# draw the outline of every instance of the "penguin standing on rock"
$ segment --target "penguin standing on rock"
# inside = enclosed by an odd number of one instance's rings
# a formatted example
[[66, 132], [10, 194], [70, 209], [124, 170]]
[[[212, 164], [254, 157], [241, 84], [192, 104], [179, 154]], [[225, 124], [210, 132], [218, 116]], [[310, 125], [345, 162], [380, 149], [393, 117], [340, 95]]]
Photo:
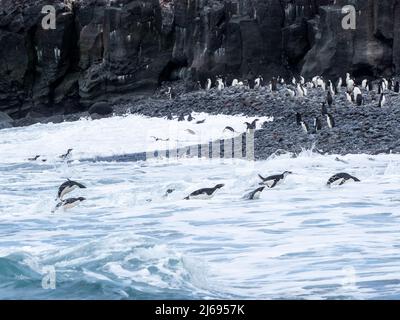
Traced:
[[308, 124], [304, 121], [302, 120], [301, 122], [301, 126], [304, 132], [307, 134], [309, 133], [309, 128]]
[[296, 124], [299, 126], [301, 126], [302, 120], [302, 116], [298, 111], [296, 114]]
[[328, 186], [338, 185], [340, 186], [344, 184], [349, 181], [359, 182], [361, 181], [357, 178], [347, 173], [339, 173], [337, 174], [336, 174], [329, 179], [327, 183]]
[[191, 193], [190, 195], [183, 199], [186, 200], [199, 199], [203, 200], [210, 199], [215, 195], [216, 191], [224, 187], [224, 184], [219, 184], [212, 188], [206, 188], [200, 189]]
[[316, 117], [314, 120], [314, 128], [315, 132], [317, 132], [321, 130], [322, 130], [322, 124], [320, 119], [318, 118], [320, 117]]
[[329, 106], [330, 107], [331, 107], [333, 103], [333, 99], [332, 95], [330, 91], [329, 90], [327, 94], [327, 98], [326, 100]]
[[385, 97], [384, 93], [381, 93], [379, 102], [379, 106], [380, 108], [384, 107], [384, 106], [386, 103], [386, 95]]
[[335, 121], [332, 115], [330, 114], [328, 114], [326, 115], [327, 119], [327, 123], [329, 128], [332, 129], [335, 127]]

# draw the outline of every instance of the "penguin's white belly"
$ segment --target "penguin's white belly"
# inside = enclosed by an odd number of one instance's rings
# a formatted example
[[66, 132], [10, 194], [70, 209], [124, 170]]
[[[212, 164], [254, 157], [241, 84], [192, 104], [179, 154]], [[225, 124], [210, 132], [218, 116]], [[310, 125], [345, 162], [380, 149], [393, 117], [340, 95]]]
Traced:
[[66, 194], [67, 194], [71, 192], [77, 188], [77, 187], [75, 184], [74, 186], [68, 187], [66, 187], [66, 188], [62, 190], [60, 197], [61, 200]]
[[253, 199], [256, 200], [260, 199], [261, 192], [260, 191], [256, 192], [253, 196]]
[[195, 196], [190, 196], [190, 199], [199, 200], [207, 200], [212, 198], [214, 194], [209, 195], [205, 193], [204, 194], [194, 195]]
[[347, 182], [346, 181], [346, 180], [342, 178], [340, 179], [339, 179], [331, 183], [332, 186], [336, 186], [341, 185]]
[[68, 204], [63, 205], [63, 209], [66, 210], [71, 209], [75, 207], [79, 204], [80, 204], [80, 201], [76, 201], [76, 202]]

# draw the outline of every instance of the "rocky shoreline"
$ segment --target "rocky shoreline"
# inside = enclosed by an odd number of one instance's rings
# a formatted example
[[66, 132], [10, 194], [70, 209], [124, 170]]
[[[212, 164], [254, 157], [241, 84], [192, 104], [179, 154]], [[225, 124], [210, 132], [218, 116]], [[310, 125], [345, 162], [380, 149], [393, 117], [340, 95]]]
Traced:
[[[258, 89], [226, 88], [222, 91], [213, 88], [209, 91], [202, 90], [190, 92], [183, 92], [182, 86], [177, 86], [174, 91], [180, 92], [172, 101], [159, 92], [151, 98], [138, 98], [130, 103], [117, 105], [112, 108], [114, 116], [130, 114], [140, 114], [151, 117], [186, 116], [192, 113], [205, 112], [211, 114], [218, 114], [275, 117], [273, 122], [264, 123], [261, 129], [255, 132], [255, 156], [257, 160], [265, 159], [278, 152], [288, 152], [296, 154], [305, 149], [312, 149], [325, 154], [359, 154], [400, 153], [400, 95], [390, 91], [386, 91], [387, 105], [383, 108], [378, 107], [379, 96], [375, 91], [369, 92], [363, 91], [364, 99], [364, 106], [358, 107], [347, 101], [345, 95], [345, 90], [334, 97], [334, 103], [327, 111], [335, 117], [336, 127], [332, 129], [328, 128], [325, 118], [321, 113], [321, 105], [325, 98], [325, 93], [319, 88], [310, 89], [306, 98], [290, 97], [284, 86], [276, 92], [272, 92], [266, 87]], [[90, 117], [96, 119], [113, 115], [100, 115], [95, 113], [91, 115], [86, 112], [66, 116], [62, 115], [39, 119], [27, 118], [13, 121], [15, 126], [22, 126], [38, 122], [52, 122], [73, 121], [83, 117]], [[322, 123], [322, 130], [314, 134], [306, 134], [302, 128], [297, 125], [295, 116], [297, 112], [301, 113], [305, 121], [311, 125], [315, 116], [319, 116]]]

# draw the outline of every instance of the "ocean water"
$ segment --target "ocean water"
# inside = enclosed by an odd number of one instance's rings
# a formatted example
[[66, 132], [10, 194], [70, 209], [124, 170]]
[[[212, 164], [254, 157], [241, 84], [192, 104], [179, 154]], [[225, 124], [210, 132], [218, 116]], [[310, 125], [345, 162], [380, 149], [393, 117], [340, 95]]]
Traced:
[[[203, 159], [153, 160], [146, 162], [101, 162], [79, 161], [84, 158], [140, 151], [147, 145], [149, 135], [156, 133], [183, 143], [192, 142], [182, 132], [188, 124], [156, 119], [157, 129], [144, 130], [153, 119], [129, 117], [91, 121], [83, 119], [73, 123], [39, 125], [0, 130], [0, 299], [7, 299], [346, 299], [400, 299], [400, 155], [358, 155], [336, 156], [321, 156], [306, 150], [295, 158], [288, 154], [258, 162], [241, 160]], [[83, 182], [88, 189], [76, 190], [69, 196], [83, 196], [88, 199], [75, 209], [53, 212], [58, 186], [68, 178]], [[243, 195], [257, 187], [259, 182], [258, 174], [266, 175], [280, 173], [286, 170], [294, 171], [283, 184], [263, 192], [259, 200], [251, 201], [242, 199]], [[234, 125], [240, 130], [244, 117], [207, 116], [203, 129], [202, 139], [218, 138], [225, 125]], [[186, 201], [184, 197], [198, 188], [214, 186], [219, 183], [226, 184], [213, 199]], [[334, 188], [325, 187], [329, 177], [342, 170], [356, 176], [362, 181]], [[72, 162], [62, 162], [57, 156], [70, 147], [74, 148]], [[40, 153], [47, 161], [31, 162], [26, 158]], [[50, 289], [44, 285], [49, 273], [54, 281]], [[167, 197], [163, 196], [169, 188], [176, 190]]]

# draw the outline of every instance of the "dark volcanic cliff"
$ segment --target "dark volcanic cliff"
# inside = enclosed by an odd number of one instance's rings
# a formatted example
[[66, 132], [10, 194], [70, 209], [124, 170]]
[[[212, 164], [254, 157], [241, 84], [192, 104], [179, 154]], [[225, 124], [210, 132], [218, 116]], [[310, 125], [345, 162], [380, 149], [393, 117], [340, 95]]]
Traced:
[[[229, 82], [233, 77], [248, 78], [261, 74], [267, 79], [273, 75], [283, 75], [302, 74], [308, 77], [316, 74], [337, 77], [350, 70], [356, 76], [391, 75], [400, 71], [400, 0], [336, 0], [136, 0], [112, 0], [55, 1], [47, 0], [0, 0], [0, 109], [15, 118], [28, 114], [46, 116], [59, 113], [69, 113], [86, 109], [96, 101], [107, 101], [113, 103], [128, 101], [132, 95], [151, 93], [161, 82], [182, 79], [195, 81], [218, 75], [225, 75]], [[42, 15], [41, 10], [45, 4], [54, 4], [57, 9], [57, 26], [55, 30], [43, 30], [41, 26]], [[341, 23], [343, 16], [341, 7], [348, 4], [355, 4], [357, 11], [357, 30], [342, 30]]]

